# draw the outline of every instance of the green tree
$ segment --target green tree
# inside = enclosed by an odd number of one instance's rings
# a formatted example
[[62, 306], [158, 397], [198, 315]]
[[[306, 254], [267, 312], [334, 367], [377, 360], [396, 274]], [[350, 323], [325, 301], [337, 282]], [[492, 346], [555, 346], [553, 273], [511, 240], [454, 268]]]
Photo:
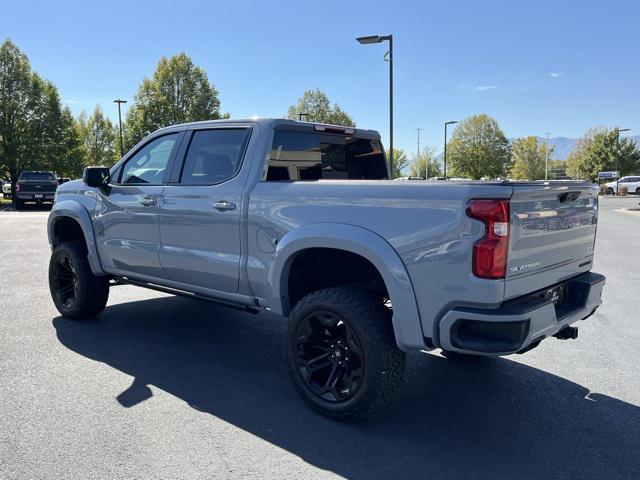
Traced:
[[620, 171], [621, 176], [638, 172], [640, 168], [640, 151], [632, 139], [625, 137], [619, 137], [619, 146], [617, 147], [618, 132], [615, 128], [611, 130], [601, 127], [591, 129], [577, 142], [567, 160], [567, 173], [573, 177], [587, 178], [593, 181], [597, 180], [599, 171]]
[[401, 177], [405, 175], [404, 170], [408, 166], [409, 160], [405, 152], [401, 149], [395, 149], [394, 147], [392, 158], [391, 165], [390, 165], [392, 178], [396, 178]]
[[32, 127], [30, 120], [35, 105], [33, 101], [34, 77], [27, 57], [10, 40], [6, 40], [0, 47], [0, 167], [1, 173], [8, 172], [14, 184], [20, 169], [20, 163], [21, 157], [29, 142], [29, 137]]
[[69, 108], [66, 107], [62, 110], [60, 128], [60, 135], [61, 139], [58, 153], [55, 158], [55, 165], [54, 169], [59, 175], [73, 178], [77, 178], [81, 176], [84, 168], [87, 164], [87, 151], [82, 141], [81, 132], [79, 124], [73, 116]]
[[130, 148], [143, 138], [147, 134], [163, 127], [179, 123], [215, 119], [221, 118], [220, 111], [220, 101], [215, 86], [209, 82], [207, 75], [203, 69], [198, 66], [184, 52], [169, 58], [161, 57], [157, 67], [151, 78], [144, 78], [135, 96], [134, 101], [126, 116], [126, 126], [125, 130], [126, 144]]
[[355, 123], [351, 117], [335, 103], [332, 106], [328, 97], [325, 93], [318, 89], [314, 90], [309, 90], [305, 91], [296, 104], [290, 106], [286, 118], [298, 120], [300, 112], [308, 115], [304, 119], [311, 122], [323, 123], [355, 127]]
[[496, 120], [484, 114], [469, 117], [459, 123], [447, 145], [448, 175], [453, 176], [469, 177], [473, 179], [479, 179], [483, 177], [495, 178], [504, 176], [509, 168], [509, 148], [507, 140]]
[[78, 120], [80, 134], [86, 153], [86, 161], [88, 165], [100, 165], [109, 166], [113, 165], [118, 158], [118, 153], [116, 147], [116, 140], [118, 137], [118, 129], [104, 114], [100, 107], [96, 106], [92, 115], [88, 119], [86, 115], [83, 111]]
[[58, 92], [53, 84], [43, 79], [32, 70], [27, 57], [9, 39], [0, 44], [0, 173], [8, 173], [14, 185], [20, 172], [25, 169], [48, 169], [61, 173], [60, 169], [69, 156], [77, 155], [78, 144], [73, 137], [69, 138], [67, 134], [74, 122], [68, 110], [62, 108]]
[[548, 175], [549, 179], [569, 179], [571, 178], [567, 175], [566, 160], [553, 160], [549, 159], [549, 166]]
[[428, 164], [428, 176], [429, 178], [443, 175], [442, 174], [439, 163], [435, 152], [435, 148], [431, 147], [424, 149], [420, 154], [414, 157], [410, 166], [410, 172], [411, 176], [418, 176], [426, 179], [425, 174], [426, 167]]
[[[538, 139], [534, 136], [517, 138], [511, 145], [511, 159], [513, 163], [510, 174], [513, 179], [520, 180], [537, 180], [545, 178], [546, 144], [544, 143], [538, 144]], [[553, 152], [553, 148], [549, 148], [549, 159], [551, 162], [551, 156]]]

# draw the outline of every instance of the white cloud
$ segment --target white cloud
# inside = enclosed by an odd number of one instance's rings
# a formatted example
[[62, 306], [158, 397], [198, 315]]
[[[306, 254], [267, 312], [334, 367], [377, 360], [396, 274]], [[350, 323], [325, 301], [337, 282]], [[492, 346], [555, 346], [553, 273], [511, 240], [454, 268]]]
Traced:
[[481, 91], [491, 90], [499, 88], [497, 87], [499, 86], [491, 85], [486, 85], [482, 86], [478, 86], [477, 85], [476, 90]]
[[65, 99], [64, 102], [68, 104], [73, 104], [77, 103], [77, 100], [73, 99]]
[[553, 78], [557, 78], [565, 75], [564, 74], [563, 72], [552, 72], [548, 74], [550, 75], [549, 76]]

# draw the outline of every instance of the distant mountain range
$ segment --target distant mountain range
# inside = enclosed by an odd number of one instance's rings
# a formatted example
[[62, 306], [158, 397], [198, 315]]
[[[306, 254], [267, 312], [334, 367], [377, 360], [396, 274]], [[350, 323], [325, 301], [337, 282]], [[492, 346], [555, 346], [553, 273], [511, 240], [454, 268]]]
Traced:
[[[563, 137], [549, 137], [549, 145], [554, 147], [553, 155], [553, 159], [560, 160], [566, 160], [577, 142], [578, 139]], [[640, 148], [640, 135], [636, 135], [628, 137], [635, 141], [636, 145]], [[544, 137], [537, 137], [539, 143], [546, 143], [546, 138]]]

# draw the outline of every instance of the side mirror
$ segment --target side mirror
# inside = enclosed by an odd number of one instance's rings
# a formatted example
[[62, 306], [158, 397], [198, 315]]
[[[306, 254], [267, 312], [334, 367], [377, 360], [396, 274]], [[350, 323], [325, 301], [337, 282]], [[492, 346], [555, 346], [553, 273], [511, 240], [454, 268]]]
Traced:
[[83, 181], [87, 186], [92, 187], [96, 187], [101, 188], [105, 187], [109, 184], [110, 180], [110, 173], [108, 167], [96, 166], [91, 166], [84, 169], [83, 177]]

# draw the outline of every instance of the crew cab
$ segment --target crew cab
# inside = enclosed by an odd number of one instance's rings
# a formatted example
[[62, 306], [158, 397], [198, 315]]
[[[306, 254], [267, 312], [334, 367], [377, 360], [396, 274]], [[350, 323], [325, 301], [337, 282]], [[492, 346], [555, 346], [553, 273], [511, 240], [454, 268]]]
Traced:
[[105, 308], [112, 284], [129, 284], [219, 303], [252, 312], [267, 309], [287, 319], [286, 355], [290, 376], [301, 397], [314, 409], [327, 416], [340, 419], [361, 417], [387, 404], [400, 383], [405, 365], [405, 352], [441, 349], [445, 354], [495, 356], [526, 352], [548, 337], [576, 338], [574, 323], [590, 316], [600, 306], [604, 277], [591, 271], [598, 214], [598, 190], [589, 182], [391, 182], [389, 168], [377, 131], [278, 119], [206, 121], [163, 128], [144, 139], [111, 168], [88, 167], [83, 178], [60, 185], [47, 225], [52, 252], [48, 275], [53, 302], [63, 316], [76, 319], [93, 318]]
[[32, 202], [38, 205], [45, 203], [53, 203], [54, 198], [58, 183], [56, 176], [52, 172], [46, 171], [22, 171], [19, 176], [15, 188], [15, 203], [16, 209], [20, 209], [24, 207], [25, 203]]

